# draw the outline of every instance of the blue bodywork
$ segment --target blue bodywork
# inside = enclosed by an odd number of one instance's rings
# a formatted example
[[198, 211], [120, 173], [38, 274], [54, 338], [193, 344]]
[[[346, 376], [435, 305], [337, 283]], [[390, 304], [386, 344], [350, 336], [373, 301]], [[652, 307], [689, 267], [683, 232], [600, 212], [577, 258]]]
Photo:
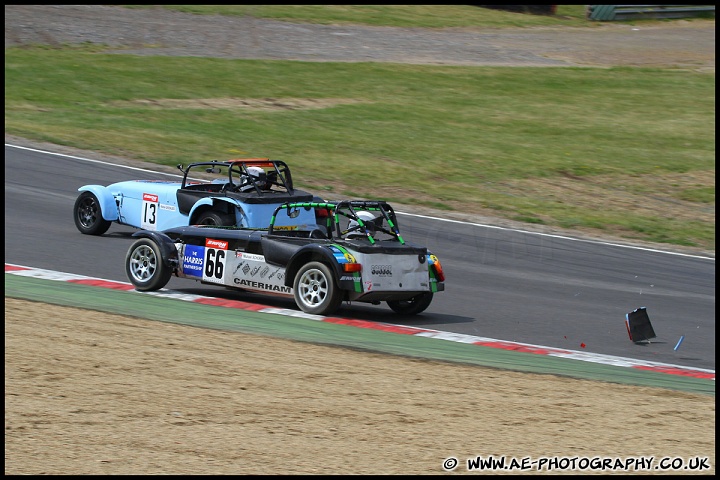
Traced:
[[[308, 202], [318, 198], [308, 192], [294, 189], [288, 166], [280, 161], [264, 159], [248, 159], [223, 162], [203, 162], [192, 164], [186, 168], [178, 167], [184, 173], [182, 181], [133, 180], [114, 183], [107, 186], [97, 185], [86, 185], [79, 188], [79, 192], [89, 192], [96, 196], [103, 220], [151, 231], [160, 231], [172, 228], [197, 224], [209, 212], [213, 212], [227, 221], [227, 225], [250, 228], [267, 228], [273, 213], [279, 205], [289, 202]], [[294, 217], [279, 218], [279, 226], [317, 223], [316, 212], [312, 209], [300, 209]], [[266, 183], [266, 189], [247, 179], [248, 167], [262, 168], [275, 181]], [[194, 168], [193, 172], [203, 172], [225, 175], [205, 180], [189, 180], [188, 173]]]

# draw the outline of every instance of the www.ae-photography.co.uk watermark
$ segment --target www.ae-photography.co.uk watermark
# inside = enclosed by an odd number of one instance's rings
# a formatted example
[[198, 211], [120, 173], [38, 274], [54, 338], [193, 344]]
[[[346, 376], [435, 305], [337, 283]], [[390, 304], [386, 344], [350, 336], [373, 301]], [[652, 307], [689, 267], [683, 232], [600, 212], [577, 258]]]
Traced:
[[447, 457], [442, 464], [443, 471], [453, 471], [463, 467], [468, 471], [526, 471], [530, 470], [542, 472], [576, 471], [580, 472], [603, 471], [637, 472], [642, 471], [674, 471], [703, 472], [712, 468], [708, 457], [695, 456], [686, 459], [681, 457], [666, 457], [658, 458], [650, 456], [626, 457], [541, 457], [537, 458], [527, 457], [521, 458], [489, 455], [467, 458], [464, 465], [455, 457]]

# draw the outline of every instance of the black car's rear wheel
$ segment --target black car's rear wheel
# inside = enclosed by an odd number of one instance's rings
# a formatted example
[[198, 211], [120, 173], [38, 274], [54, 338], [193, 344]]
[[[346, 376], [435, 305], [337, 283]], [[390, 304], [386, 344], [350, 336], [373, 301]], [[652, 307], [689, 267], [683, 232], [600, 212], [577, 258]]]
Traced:
[[427, 292], [417, 295], [409, 300], [395, 301], [387, 301], [388, 306], [396, 313], [404, 315], [413, 315], [418, 314], [427, 309], [432, 301], [433, 297], [433, 292]]
[[84, 191], [78, 197], [74, 205], [74, 217], [75, 225], [81, 233], [89, 235], [101, 235], [107, 231], [110, 227], [112, 222], [104, 219], [102, 215], [100, 204], [96, 196], [92, 192]]
[[136, 289], [142, 291], [151, 291], [163, 288], [170, 281], [172, 270], [164, 264], [159, 246], [153, 241], [147, 238], [142, 238], [133, 243], [126, 256], [125, 264], [127, 276]]
[[309, 262], [298, 270], [294, 280], [294, 296], [296, 304], [306, 313], [322, 315], [331, 314], [337, 310], [342, 300], [342, 293], [335, 281], [333, 273], [326, 264], [319, 262]]

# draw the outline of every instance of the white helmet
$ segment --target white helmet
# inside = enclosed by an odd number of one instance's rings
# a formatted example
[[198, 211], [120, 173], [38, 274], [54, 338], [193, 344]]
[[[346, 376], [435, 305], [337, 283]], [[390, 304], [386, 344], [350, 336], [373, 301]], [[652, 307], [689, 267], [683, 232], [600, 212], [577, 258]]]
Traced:
[[[262, 189], [265, 188], [267, 178], [265, 170], [260, 167], [255, 166], [247, 167], [247, 173], [252, 179], [258, 187]], [[252, 183], [249, 178], [246, 178], [247, 184], [250, 189], [252, 189]]]
[[[375, 227], [374, 220], [377, 218], [371, 212], [367, 211], [357, 211], [357, 217], [362, 220], [367, 228], [371, 235], [375, 233]], [[358, 229], [350, 232], [349, 236], [365, 236], [365, 233], [363, 229]], [[353, 218], [348, 224], [348, 230], [358, 226], [358, 222]]]

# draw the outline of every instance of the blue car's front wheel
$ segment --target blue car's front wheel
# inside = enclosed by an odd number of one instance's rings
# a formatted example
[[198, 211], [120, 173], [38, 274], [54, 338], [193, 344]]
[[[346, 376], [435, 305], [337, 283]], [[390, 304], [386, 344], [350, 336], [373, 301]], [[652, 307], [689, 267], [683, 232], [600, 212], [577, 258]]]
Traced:
[[110, 227], [112, 222], [104, 219], [102, 215], [100, 204], [96, 196], [92, 192], [84, 191], [78, 197], [74, 205], [74, 219], [76, 226], [81, 233], [89, 235], [101, 235], [107, 231]]

